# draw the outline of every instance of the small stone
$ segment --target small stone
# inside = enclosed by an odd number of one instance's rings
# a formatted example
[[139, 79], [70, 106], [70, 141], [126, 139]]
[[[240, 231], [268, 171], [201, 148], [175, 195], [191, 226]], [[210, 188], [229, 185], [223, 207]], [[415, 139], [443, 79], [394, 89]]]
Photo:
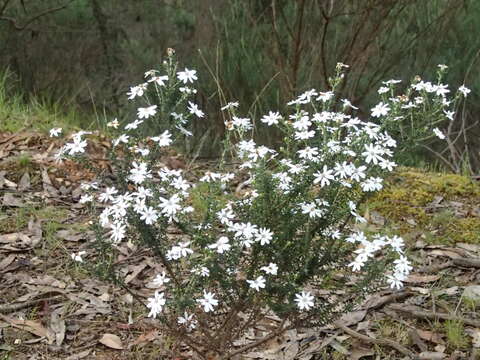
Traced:
[[476, 302], [480, 302], [480, 285], [473, 285], [465, 287], [463, 294], [463, 298], [466, 299], [472, 300]]
[[419, 359], [426, 360], [441, 360], [445, 358], [447, 354], [438, 352], [431, 352], [427, 351], [419, 354]]

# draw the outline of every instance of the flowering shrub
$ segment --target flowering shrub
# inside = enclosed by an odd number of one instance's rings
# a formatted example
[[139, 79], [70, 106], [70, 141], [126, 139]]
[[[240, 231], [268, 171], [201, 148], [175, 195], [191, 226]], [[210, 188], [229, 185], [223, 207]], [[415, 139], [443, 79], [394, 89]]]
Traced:
[[[419, 76], [415, 77], [411, 84], [407, 86], [403, 94], [397, 95], [396, 85], [401, 82], [397, 80], [385, 81], [378, 91], [382, 99], [371, 111], [371, 117], [377, 118], [382, 127], [394, 138], [398, 141], [398, 153], [410, 153], [423, 149], [428, 150], [454, 172], [460, 172], [470, 156], [466, 136], [468, 131], [473, 128], [476, 124], [468, 126], [463, 122], [454, 121], [460, 106], [471, 90], [463, 85], [459, 87], [452, 98], [448, 97], [451, 92], [448, 85], [443, 83], [443, 79], [447, 70], [447, 65], [439, 65], [436, 82], [423, 81]], [[432, 144], [436, 137], [448, 143], [446, 147], [437, 151]]]
[[[357, 211], [358, 205], [370, 194], [382, 188], [382, 177], [394, 168], [395, 163], [391, 160], [396, 143], [380, 126], [341, 112], [333, 112], [335, 89], [341, 80], [343, 64], [337, 65], [337, 76], [331, 80], [331, 91], [308, 91], [289, 103], [292, 112], [284, 115], [271, 111], [260, 119], [260, 123], [278, 128], [284, 135], [283, 146], [275, 151], [252, 140], [252, 121], [237, 114], [237, 103], [229, 103], [221, 109], [227, 113], [225, 148], [219, 167], [206, 172], [197, 181], [189, 181], [189, 174], [166, 167], [159, 162], [159, 155], [181, 137], [192, 135], [187, 129], [189, 120], [197, 121], [205, 115], [192, 99], [196, 91], [190, 86], [198, 78], [194, 70], [173, 71], [176, 65], [172, 56], [164, 64], [164, 72], [150, 71], [145, 74], [147, 81], [130, 89], [129, 99], [145, 102], [138, 108], [137, 119], [120, 127], [118, 120], [108, 124], [119, 132], [113, 143], [112, 157], [113, 175], [99, 182], [85, 185], [86, 194], [79, 201], [91, 204], [91, 209], [102, 209], [94, 228], [97, 235], [97, 255], [82, 254], [84, 264], [92, 263], [108, 278], [123, 284], [114, 266], [119, 243], [128, 241], [150, 249], [164, 269], [152, 280], [156, 289], [146, 303], [149, 317], [158, 319], [173, 336], [201, 355], [211, 352], [226, 357], [249, 349], [290, 328], [324, 324], [349, 309], [365, 295], [387, 281], [392, 288], [400, 288], [411, 267], [404, 253], [401, 237], [364, 233], [355, 225], [366, 221]], [[233, 343], [261, 321], [270, 322], [263, 338], [234, 350]], [[61, 155], [75, 156], [86, 148], [85, 131], [72, 135], [72, 141], [63, 147]], [[241, 164], [230, 170], [224, 161], [230, 155]], [[162, 129], [159, 133], [143, 136], [151, 129]], [[345, 99], [343, 107], [353, 106]], [[152, 92], [160, 102], [154, 104]]]

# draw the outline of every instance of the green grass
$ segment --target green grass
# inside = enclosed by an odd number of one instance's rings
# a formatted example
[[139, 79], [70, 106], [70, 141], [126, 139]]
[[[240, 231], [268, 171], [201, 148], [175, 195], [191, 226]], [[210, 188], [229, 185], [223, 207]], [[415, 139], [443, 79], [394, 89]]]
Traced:
[[448, 345], [454, 349], [465, 349], [468, 345], [468, 340], [465, 331], [463, 323], [459, 321], [451, 320], [447, 320], [444, 324], [445, 332], [447, 337]]
[[13, 91], [11, 86], [13, 77], [8, 69], [0, 73], [0, 132], [10, 132], [14, 133], [24, 130], [32, 130], [47, 133], [52, 127], [61, 127], [67, 132], [84, 128], [92, 129], [97, 128], [100, 122], [97, 117], [84, 114], [71, 106], [67, 106], [56, 100], [36, 98], [32, 96], [28, 101], [21, 93]]
[[0, 233], [9, 233], [21, 231], [27, 227], [29, 221], [32, 217], [38, 219], [45, 220], [45, 224], [50, 228], [52, 228], [54, 223], [61, 225], [60, 222], [66, 215], [66, 210], [51, 206], [44, 207], [33, 204], [26, 205], [28, 206], [15, 209], [11, 212], [8, 212], [0, 207]]
[[480, 300], [464, 297], [462, 299], [463, 304], [467, 310], [472, 312], [476, 312], [480, 306]]

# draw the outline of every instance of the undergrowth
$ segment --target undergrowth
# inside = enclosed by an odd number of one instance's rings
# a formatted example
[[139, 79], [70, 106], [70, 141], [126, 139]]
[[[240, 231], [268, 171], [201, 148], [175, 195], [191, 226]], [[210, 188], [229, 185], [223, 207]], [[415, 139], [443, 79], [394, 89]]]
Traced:
[[12, 90], [14, 81], [12, 73], [8, 69], [0, 73], [0, 132], [9, 132], [13, 133], [23, 131], [38, 131], [46, 134], [53, 127], [61, 127], [68, 131], [78, 130], [80, 128], [98, 128], [100, 124], [98, 116], [92, 116], [82, 112], [70, 105], [63, 104], [59, 101], [50, 99], [31, 96], [27, 98], [22, 93]]

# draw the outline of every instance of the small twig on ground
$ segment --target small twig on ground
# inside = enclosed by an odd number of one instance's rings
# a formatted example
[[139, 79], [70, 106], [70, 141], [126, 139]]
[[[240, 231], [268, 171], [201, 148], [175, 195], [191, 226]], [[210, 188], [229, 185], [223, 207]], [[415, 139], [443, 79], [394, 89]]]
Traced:
[[469, 319], [454, 315], [451, 315], [443, 313], [433, 312], [421, 310], [413, 309], [410, 307], [404, 305], [406, 304], [392, 304], [388, 307], [395, 311], [406, 313], [412, 316], [417, 318], [430, 319], [437, 319], [459, 321], [464, 324], [473, 326], [480, 327], [480, 321], [478, 320]]
[[480, 258], [453, 258], [453, 259], [444, 263], [431, 265], [421, 267], [418, 271], [422, 273], [432, 273], [437, 272], [446, 268], [454, 266], [480, 268]]
[[386, 339], [376, 339], [359, 333], [349, 328], [338, 321], [333, 324], [348, 334], [363, 341], [379, 345], [388, 346], [409, 357], [412, 359], [420, 359], [417, 355], [400, 344], [392, 340]]
[[12, 312], [26, 308], [37, 304], [42, 302], [49, 301], [57, 300], [61, 298], [63, 296], [58, 295], [53, 297], [37, 299], [29, 301], [18, 303], [0, 305], [0, 313], [6, 314]]
[[268, 335], [262, 338], [255, 342], [250, 343], [239, 349], [233, 352], [222, 357], [221, 359], [229, 359], [246, 351], [252, 348], [253, 348], [257, 347], [271, 339], [274, 338], [279, 335], [288, 330], [288, 327], [284, 327], [286, 320], [284, 319], [281, 324], [280, 324], [278, 329], [272, 332]]

